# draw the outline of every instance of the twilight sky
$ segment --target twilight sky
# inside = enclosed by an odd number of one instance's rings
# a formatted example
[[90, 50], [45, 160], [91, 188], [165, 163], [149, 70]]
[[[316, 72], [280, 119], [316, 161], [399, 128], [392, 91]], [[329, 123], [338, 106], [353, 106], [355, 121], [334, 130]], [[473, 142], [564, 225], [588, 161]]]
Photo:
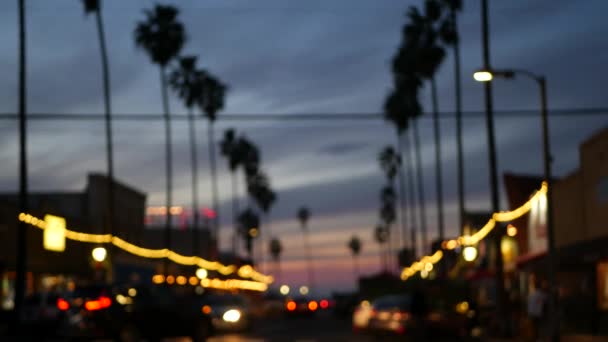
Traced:
[[[423, 1], [316, 0], [304, 2], [293, 0], [237, 1], [170, 1], [163, 2], [179, 6], [189, 39], [182, 54], [199, 54], [199, 63], [230, 85], [225, 113], [379, 113], [391, 83], [389, 62], [398, 45], [406, 7]], [[294, 219], [297, 208], [304, 205], [312, 210], [310, 225], [318, 283], [323, 290], [353, 287], [352, 262], [345, 242], [355, 233], [364, 241], [360, 267], [366, 275], [379, 269], [378, 248], [371, 236], [377, 220], [378, 192], [384, 181], [376, 160], [380, 148], [395, 141], [393, 129], [383, 121], [229, 121], [220, 119], [215, 134], [220, 139], [224, 129], [232, 126], [262, 147], [263, 163], [280, 198], [272, 213], [272, 232], [283, 240], [283, 281], [296, 286], [305, 280], [303, 251], [298, 224]], [[550, 109], [608, 107], [604, 86], [608, 81], [604, 63], [608, 58], [608, 22], [602, 17], [608, 8], [607, 1], [523, 0], [517, 1], [490, 1], [492, 65], [526, 69], [547, 75]], [[28, 0], [27, 4], [29, 113], [103, 113], [97, 34], [93, 18], [86, 17], [78, 0]], [[33, 191], [83, 189], [87, 172], [105, 170], [103, 121], [33, 121], [29, 123], [30, 182]], [[153, 7], [154, 1], [105, 0], [103, 9], [111, 67], [113, 111], [118, 114], [161, 113], [158, 69], [134, 45], [132, 33], [136, 22], [143, 18], [142, 9]], [[164, 204], [163, 122], [115, 122], [116, 177], [148, 194], [148, 205]], [[498, 159], [501, 172], [541, 173], [540, 124], [537, 116], [496, 119]], [[578, 145], [608, 122], [608, 115], [574, 115], [550, 118], [555, 172], [560, 177], [578, 167]], [[489, 209], [489, 197], [485, 121], [479, 115], [465, 118], [466, 187], [467, 208], [475, 210]], [[460, 20], [463, 67], [463, 106], [468, 112], [483, 109], [483, 87], [472, 80], [470, 74], [481, 65], [479, 0], [466, 0]], [[14, 113], [17, 108], [17, 1], [0, 2], [0, 113]], [[447, 227], [450, 234], [456, 234], [456, 162], [453, 118], [447, 115], [441, 121]], [[528, 79], [495, 82], [494, 97], [496, 110], [538, 109], [537, 87]], [[17, 190], [17, 121], [1, 119], [0, 124], [0, 192]], [[190, 205], [190, 173], [186, 121], [176, 121], [173, 126], [175, 159], [175, 203]], [[434, 154], [429, 116], [421, 120], [423, 162], [430, 236], [435, 236]], [[453, 57], [449, 53], [438, 76], [441, 111], [453, 111]], [[230, 177], [221, 158], [219, 180], [223, 222], [222, 246], [227, 247], [230, 228]], [[198, 124], [201, 178], [201, 204], [210, 205], [206, 125], [202, 119]], [[175, 117], [186, 112], [174, 95], [171, 105]], [[421, 97], [427, 111], [429, 96], [425, 89]]]

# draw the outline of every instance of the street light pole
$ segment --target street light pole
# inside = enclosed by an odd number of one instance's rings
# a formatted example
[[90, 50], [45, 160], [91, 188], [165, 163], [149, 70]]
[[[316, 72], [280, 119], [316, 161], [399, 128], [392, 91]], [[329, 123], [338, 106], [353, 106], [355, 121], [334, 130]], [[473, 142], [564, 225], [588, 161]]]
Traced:
[[551, 341], [559, 341], [559, 323], [557, 278], [556, 274], [557, 270], [557, 259], [555, 245], [555, 240], [553, 220], [552, 181], [550, 142], [548, 118], [548, 111], [546, 89], [546, 80], [544, 76], [540, 76], [535, 78], [539, 84], [541, 101], [541, 114], [543, 142], [544, 176], [547, 186], [547, 229], [548, 251], [550, 292], [549, 295], [549, 305], [551, 336]]
[[[499, 212], [498, 176], [493, 111], [492, 82], [485, 82], [484, 86], [486, 118], [488, 141], [489, 175], [490, 181], [492, 212]], [[501, 248], [502, 233], [500, 228], [494, 232], [492, 244], [496, 252], [495, 257], [496, 303], [496, 317], [499, 322], [499, 334], [504, 336], [507, 324], [503, 323], [502, 317], [507, 317], [505, 310], [505, 291], [504, 286], [503, 263]], [[488, 6], [487, 0], [481, 0], [482, 34], [483, 60], [484, 69], [491, 70], [490, 62], [489, 41]]]
[[557, 271], [557, 258], [555, 244], [555, 239], [553, 221], [552, 181], [550, 142], [548, 118], [548, 110], [546, 88], [546, 78], [525, 70], [500, 70], [484, 69], [475, 73], [474, 78], [478, 81], [490, 84], [494, 77], [512, 78], [517, 74], [521, 74], [535, 81], [539, 86], [541, 106], [541, 123], [543, 146], [543, 158], [544, 178], [547, 185], [547, 214], [546, 222], [547, 228], [547, 251], [549, 266], [549, 281], [550, 285], [549, 302], [549, 306], [551, 337], [551, 341], [559, 341], [559, 319], [558, 310]]

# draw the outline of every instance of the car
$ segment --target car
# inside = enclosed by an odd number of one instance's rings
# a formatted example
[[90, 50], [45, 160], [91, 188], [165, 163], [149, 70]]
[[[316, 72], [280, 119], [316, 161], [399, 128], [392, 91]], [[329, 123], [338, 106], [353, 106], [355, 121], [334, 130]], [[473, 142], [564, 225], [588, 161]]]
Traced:
[[[368, 315], [367, 330], [378, 333], [385, 333], [403, 335], [412, 323], [411, 316], [411, 308], [412, 298], [408, 295], [391, 295], [381, 297], [376, 300], [366, 309]], [[359, 318], [363, 324], [365, 318]], [[360, 313], [360, 317], [363, 315]]]
[[287, 298], [285, 305], [286, 313], [288, 317], [293, 317], [297, 316], [306, 317], [310, 317], [314, 316], [319, 308], [319, 303], [315, 300], [310, 299], [306, 297], [296, 297], [294, 298]]
[[57, 300], [57, 308], [63, 312], [62, 320], [57, 333], [61, 338], [83, 338], [87, 339], [110, 338], [120, 341], [138, 341], [142, 338], [149, 340], [156, 340], [166, 337], [190, 336], [194, 342], [205, 341], [212, 333], [213, 329], [210, 316], [202, 312], [200, 305], [190, 294], [176, 292], [174, 288], [167, 286], [156, 286], [111, 287], [104, 285], [94, 285], [90, 286], [77, 287], [71, 292], [65, 294]]
[[220, 332], [238, 332], [245, 331], [251, 328], [252, 324], [252, 317], [247, 300], [242, 296], [231, 294], [223, 294], [222, 293], [206, 295], [202, 300], [202, 311], [211, 317], [211, 322], [215, 331]]
[[373, 308], [370, 302], [364, 299], [360, 304], [356, 306], [353, 312], [352, 321], [353, 331], [358, 332], [362, 332], [367, 330], [369, 326], [369, 321], [372, 316], [373, 312]]

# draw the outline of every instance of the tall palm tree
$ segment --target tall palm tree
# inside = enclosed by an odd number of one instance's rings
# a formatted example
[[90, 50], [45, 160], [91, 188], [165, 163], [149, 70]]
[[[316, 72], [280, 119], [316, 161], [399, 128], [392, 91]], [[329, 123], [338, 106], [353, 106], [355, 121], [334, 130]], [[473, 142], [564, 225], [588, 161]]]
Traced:
[[253, 240], [257, 238], [260, 230], [260, 223], [259, 216], [251, 208], [247, 208], [237, 217], [237, 221], [239, 224], [241, 235], [244, 239], [247, 252], [250, 260], [254, 264], [253, 249]]
[[236, 222], [239, 210], [237, 168], [243, 163], [244, 157], [241, 149], [238, 143], [234, 129], [229, 129], [224, 132], [224, 137], [220, 144], [221, 154], [228, 160], [228, 167], [231, 173], [232, 193], [232, 202], [233, 218], [234, 234], [233, 253], [236, 253], [238, 249], [237, 245], [239, 233], [238, 232], [238, 226]]
[[[267, 240], [271, 244], [270, 240], [273, 236], [271, 228], [270, 211], [277, 199], [277, 195], [271, 188], [268, 178], [264, 173], [260, 171], [259, 174], [254, 177], [250, 177], [248, 186], [250, 194], [255, 200], [258, 206], [265, 216], [265, 234], [259, 238], [263, 241]], [[262, 249], [261, 257], [264, 262], [264, 252]], [[265, 244], [265, 241], [260, 244]]]
[[275, 237], [270, 240], [270, 246], [269, 244], [270, 253], [274, 261], [275, 267], [274, 274], [275, 272], [277, 283], [280, 283], [281, 276], [280, 257], [282, 253], [283, 249], [282, 245], [279, 239]]
[[308, 267], [308, 280], [310, 288], [314, 288], [315, 284], [314, 273], [312, 262], [312, 254], [311, 247], [309, 239], [309, 234], [308, 221], [310, 217], [310, 210], [306, 207], [301, 207], [297, 213], [297, 217], [301, 225], [302, 230], [304, 237], [304, 241], [306, 253]]
[[198, 184], [198, 158], [196, 137], [195, 130], [195, 118], [193, 108], [200, 100], [203, 90], [202, 83], [196, 68], [197, 56], [187, 56], [179, 58], [179, 66], [170, 73], [169, 78], [169, 84], [178, 95], [183, 102], [188, 111], [190, 153], [192, 184], [191, 188], [192, 202], [193, 223], [191, 228], [193, 233], [193, 254], [200, 254], [199, 227]]
[[394, 190], [391, 185], [387, 185], [381, 189], [380, 199], [381, 201], [381, 207], [379, 213], [383, 228], [386, 230], [386, 234], [388, 237], [386, 245], [386, 262], [389, 267], [392, 265], [392, 252], [393, 252], [391, 240], [391, 227], [394, 222], [396, 218], [395, 204], [396, 200], [396, 195]]
[[438, 231], [440, 240], [444, 239], [443, 189], [441, 160], [440, 127], [438, 109], [438, 102], [435, 76], [445, 56], [445, 50], [439, 45], [438, 38], [438, 29], [435, 27], [441, 16], [441, 4], [436, 0], [426, 0], [425, 5], [425, 17], [422, 22], [418, 21], [417, 23], [423, 25], [421, 29], [423, 33], [420, 42], [418, 57], [420, 61], [417, 68], [422, 78], [429, 80], [431, 85], [431, 92], [433, 119], [435, 154], [436, 191], [438, 218]]
[[101, 59], [105, 118], [106, 144], [107, 172], [108, 181], [107, 183], [106, 206], [106, 224], [105, 228], [107, 233], [114, 234], [114, 178], [113, 155], [112, 121], [111, 106], [110, 79], [109, 64], [105, 38], [104, 27], [101, 10], [101, 0], [82, 0], [86, 16], [87, 14], [95, 13], [97, 28]]
[[459, 37], [458, 29], [457, 12], [462, 11], [462, 0], [442, 0], [442, 5], [448, 10], [448, 14], [441, 25], [439, 32], [441, 38], [445, 45], [453, 46], [455, 85], [455, 102], [456, 124], [457, 167], [457, 182], [459, 222], [460, 232], [463, 233], [464, 223], [465, 202], [464, 187], [464, 169], [463, 152], [462, 129], [462, 106], [461, 83], [461, 65]]
[[217, 117], [217, 112], [223, 109], [225, 101], [225, 95], [228, 87], [225, 85], [214, 76], [206, 72], [202, 72], [203, 88], [203, 96], [199, 104], [204, 112], [208, 122], [208, 140], [209, 154], [212, 177], [212, 194], [214, 211], [216, 212], [214, 228], [214, 234], [216, 239], [218, 239], [219, 221], [219, 210], [218, 197], [217, 174], [214, 131], [213, 125]]
[[[383, 171], [384, 172], [390, 186], [394, 188], [394, 184], [395, 178], [400, 171], [401, 165], [401, 158], [392, 146], [386, 146], [380, 153], [378, 158], [380, 166]], [[406, 236], [405, 218], [402, 211], [402, 215], [400, 215], [402, 228], [400, 236], [401, 236], [401, 245], [404, 249]], [[400, 207], [404, 208], [405, 196], [400, 189], [397, 198], [398, 198], [400, 203]], [[399, 230], [396, 231], [399, 233]]]
[[[161, 93], [162, 98], [165, 124], [166, 182], [166, 206], [165, 237], [165, 248], [171, 248], [171, 218], [170, 209], [172, 205], [172, 159], [171, 136], [170, 113], [167, 89], [167, 76], [165, 70], [169, 62], [179, 54], [185, 42], [186, 38], [184, 27], [177, 17], [179, 12], [174, 6], [165, 6], [156, 4], [153, 10], [145, 10], [144, 12], [146, 19], [137, 23], [134, 35], [136, 46], [145, 50], [153, 63], [158, 65], [160, 73]], [[165, 260], [165, 273], [169, 264]]]
[[359, 277], [359, 268], [358, 257], [361, 251], [361, 241], [358, 236], [354, 235], [353, 235], [349, 241], [348, 243], [348, 247], [350, 250], [353, 257], [354, 274], [356, 281]]
[[[387, 97], [384, 104], [384, 113], [385, 119], [389, 121], [395, 126], [398, 139], [398, 154], [401, 160], [405, 161], [405, 167], [401, 168], [399, 174], [399, 187], [403, 205], [402, 210], [402, 224], [406, 226], [406, 215], [410, 217], [410, 242], [413, 253], [415, 254], [416, 245], [416, 241], [415, 237], [417, 224], [415, 206], [414, 172], [411, 168], [413, 164], [410, 162], [408, 150], [408, 156], [404, 158], [404, 145], [407, 141], [407, 136], [406, 131], [409, 126], [409, 122], [411, 117], [410, 113], [416, 113], [420, 110], [414, 93], [419, 80], [410, 73], [403, 74], [399, 72], [397, 60], [401, 57], [398, 54], [395, 59], [394, 66], [395, 82], [398, 83], [399, 88], [393, 90]], [[409, 197], [410, 210], [408, 215], [407, 210], [406, 191]], [[404, 240], [407, 235], [406, 230], [402, 227]], [[408, 185], [406, 190], [404, 178], [408, 180]]]
[[[26, 33], [25, 0], [19, 0], [18, 6], [19, 44], [19, 141], [19, 206], [20, 212], [28, 212], [28, 188], [27, 155], [27, 89], [26, 66]], [[27, 237], [27, 232], [28, 228], [24, 222], [19, 221], [18, 226], [16, 242], [17, 247], [16, 270], [15, 299], [15, 314], [16, 322], [20, 323], [23, 316], [23, 305], [25, 296], [28, 248]]]

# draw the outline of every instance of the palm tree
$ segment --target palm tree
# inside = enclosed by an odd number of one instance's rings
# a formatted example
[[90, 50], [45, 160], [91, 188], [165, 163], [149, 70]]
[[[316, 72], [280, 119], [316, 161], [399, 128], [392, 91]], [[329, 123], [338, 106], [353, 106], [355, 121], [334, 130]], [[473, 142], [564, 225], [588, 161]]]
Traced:
[[[159, 65], [161, 89], [165, 126], [166, 172], [166, 203], [165, 244], [165, 248], [171, 248], [171, 218], [170, 209], [172, 205], [172, 159], [171, 136], [170, 113], [167, 90], [167, 79], [165, 70], [169, 62], [178, 55], [182, 48], [186, 39], [186, 35], [183, 25], [177, 19], [179, 11], [175, 7], [171, 6], [155, 5], [154, 10], [145, 10], [146, 20], [138, 22], [134, 34], [135, 42], [138, 47], [145, 50], [153, 63]], [[165, 260], [165, 272], [168, 272], [167, 263]]]
[[387, 263], [386, 256], [384, 251], [383, 246], [387, 241], [389, 237], [388, 234], [388, 230], [382, 225], [377, 225], [374, 231], [374, 238], [378, 243], [380, 247], [380, 254], [379, 254], [381, 265], [381, 270], [384, 272], [388, 271], [387, 270]]
[[228, 167], [231, 172], [232, 192], [233, 192], [232, 197], [233, 217], [234, 235], [235, 237], [233, 247], [233, 253], [236, 253], [238, 249], [236, 244], [239, 236], [236, 221], [239, 210], [238, 191], [237, 168], [243, 163], [244, 157], [242, 151], [238, 143], [234, 129], [229, 129], [224, 132], [224, 137], [220, 144], [221, 154], [228, 160]]
[[[381, 207], [379, 213], [383, 228], [386, 230], [386, 234], [389, 238], [391, 233], [391, 227], [395, 220], [396, 216], [395, 205], [396, 199], [396, 195], [394, 189], [390, 184], [382, 188], [380, 197], [381, 201]], [[387, 242], [386, 247], [387, 248], [386, 255], [386, 262], [389, 267], [392, 263], [392, 244], [390, 238], [385, 242]]]
[[237, 221], [239, 224], [241, 234], [245, 241], [245, 244], [248, 255], [252, 263], [254, 263], [253, 252], [253, 240], [258, 237], [259, 232], [260, 228], [260, 223], [259, 216], [250, 208], [248, 208], [237, 217]]
[[306, 207], [301, 207], [297, 213], [297, 217], [301, 225], [302, 230], [304, 237], [304, 241], [308, 266], [308, 280], [310, 288], [314, 288], [315, 284], [313, 268], [312, 261], [312, 254], [311, 247], [309, 239], [309, 231], [307, 223], [310, 217], [310, 210]]
[[462, 0], [442, 0], [442, 5], [450, 12], [441, 25], [439, 32], [442, 41], [448, 46], [453, 46], [455, 85], [456, 133], [457, 159], [457, 184], [459, 212], [459, 222], [460, 232], [462, 232], [464, 225], [465, 199], [464, 196], [464, 168], [463, 153], [462, 130], [462, 106], [461, 83], [461, 68], [460, 49], [457, 16], [457, 12], [462, 11]]
[[201, 72], [203, 83], [203, 96], [199, 104], [204, 112], [208, 122], [208, 142], [210, 163], [212, 175], [212, 194], [214, 211], [216, 212], [215, 221], [215, 234], [216, 240], [219, 236], [218, 234], [219, 224], [219, 208], [218, 199], [217, 174], [215, 144], [214, 132], [213, 125], [217, 117], [218, 111], [222, 110], [224, 106], [227, 87], [215, 77], [209, 73]]
[[270, 240], [270, 253], [274, 261], [275, 265], [275, 271], [277, 282], [280, 282], [281, 275], [280, 258], [283, 248], [281, 243], [279, 239], [275, 237]]
[[353, 263], [355, 279], [359, 279], [359, 272], [358, 257], [360, 253], [361, 249], [361, 241], [358, 236], [354, 235], [353, 235], [349, 241], [348, 246], [352, 254], [353, 258]]
[[[416, 242], [415, 235], [417, 223], [416, 220], [415, 206], [414, 171], [410, 170], [413, 164], [410, 160], [409, 150], [406, 158], [403, 158], [404, 154], [404, 145], [407, 141], [407, 136], [405, 132], [409, 126], [409, 121], [411, 117], [410, 113], [416, 113], [421, 110], [414, 93], [419, 80], [410, 73], [402, 74], [398, 72], [397, 68], [398, 64], [395, 61], [394, 70], [396, 82], [399, 82], [399, 88], [392, 91], [387, 98], [384, 105], [384, 113], [385, 119], [391, 122], [395, 126], [398, 138], [398, 155], [402, 160], [406, 161], [405, 167], [400, 169], [399, 176], [399, 187], [403, 205], [402, 212], [402, 223], [405, 227], [407, 213], [406, 192], [408, 192], [410, 209], [409, 215], [410, 221], [410, 241], [412, 249], [415, 254]], [[403, 172], [406, 173], [405, 177], [408, 181], [408, 186], [406, 191]], [[407, 234], [404, 229], [402, 233], [405, 241]], [[399, 58], [398, 54], [395, 59]]]
[[[391, 187], [394, 187], [394, 180], [396, 176], [399, 172], [401, 165], [401, 158], [396, 152], [392, 146], [386, 146], [380, 153], [378, 158], [380, 166], [384, 173]], [[401, 243], [402, 247], [405, 247], [405, 240], [406, 234], [405, 219], [402, 209], [401, 222], [401, 226], [402, 230], [401, 237]], [[403, 208], [405, 200], [403, 192], [400, 189], [398, 198], [400, 203], [400, 207]], [[392, 246], [388, 248], [392, 250]]]
[[112, 121], [111, 120], [111, 103], [110, 84], [109, 65], [105, 39], [104, 28], [101, 11], [101, 0], [83, 0], [84, 9], [86, 15], [94, 12], [96, 19], [98, 37], [100, 49], [103, 82], [103, 86], [106, 136], [106, 144], [107, 174], [108, 178], [106, 200], [107, 209], [106, 218], [106, 232], [114, 234], [114, 179], [113, 156]]
[[[250, 194], [253, 196], [260, 210], [264, 213], [266, 225], [265, 228], [265, 236], [270, 239], [273, 235], [271, 228], [270, 211], [277, 199], [277, 195], [271, 188], [267, 176], [261, 171], [259, 175], [250, 180], [249, 189]], [[264, 252], [262, 250], [261, 256], [264, 261]]]
[[421, 25], [422, 35], [419, 48], [421, 50], [418, 55], [420, 61], [417, 68], [422, 78], [430, 80], [432, 104], [434, 134], [435, 154], [436, 191], [438, 216], [438, 231], [440, 240], [444, 239], [443, 189], [442, 178], [441, 157], [440, 130], [438, 108], [438, 103], [435, 76], [445, 56], [445, 50], [438, 43], [438, 34], [435, 25], [441, 16], [441, 7], [437, 0], [426, 0], [425, 5], [425, 16], [424, 20], [415, 23]]
[[198, 75], [196, 68], [196, 63], [197, 57], [193, 56], [181, 57], [179, 61], [179, 67], [172, 71], [169, 76], [169, 84], [182, 100], [188, 111], [190, 149], [192, 185], [191, 189], [192, 199], [193, 224], [191, 228], [193, 232], [193, 253], [196, 254], [200, 253], [200, 244], [198, 232], [199, 228], [198, 183], [198, 172], [197, 147], [195, 129], [195, 119], [193, 111], [193, 107], [199, 102], [203, 91], [201, 79]]

